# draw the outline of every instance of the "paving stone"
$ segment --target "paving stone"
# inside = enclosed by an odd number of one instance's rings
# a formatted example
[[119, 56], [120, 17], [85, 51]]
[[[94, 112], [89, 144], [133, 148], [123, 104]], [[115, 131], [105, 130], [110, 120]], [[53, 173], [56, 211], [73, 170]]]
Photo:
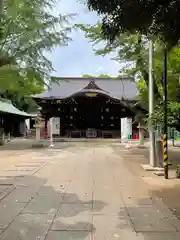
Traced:
[[146, 231], [151, 232], [176, 232], [177, 230], [174, 225], [173, 225], [171, 221], [169, 221], [162, 219], [155, 219], [157, 218], [151, 219], [144, 219], [140, 218], [142, 219], [135, 218], [137, 219], [132, 219], [133, 224], [136, 231], [137, 232], [142, 232]]
[[44, 187], [49, 187], [47, 188], [51, 187], [55, 192], [56, 190], [59, 191], [61, 190], [62, 193], [63, 191], [63, 193], [67, 191], [67, 185], [63, 184], [59, 184], [61, 183], [59, 181], [55, 181], [49, 180], [51, 181], [47, 181], [45, 185], [44, 183]]
[[5, 176], [0, 175], [0, 183], [3, 184], [8, 185], [12, 185], [14, 182], [14, 178], [13, 180], [12, 176], [8, 176], [4, 175]]
[[171, 222], [175, 228], [176, 228], [179, 233], [180, 231], [180, 220], [176, 218], [174, 219], [172, 219]]
[[139, 235], [139, 239], [142, 240], [179, 240], [180, 238], [180, 233], [178, 232], [174, 233], [170, 232], [172, 233], [164, 232], [164, 233], [162, 232], [160, 233], [143, 233]]
[[21, 171], [21, 172], [17, 171], [4, 171], [0, 173], [2, 179], [4, 177], [12, 178], [16, 178], [16, 177], [28, 175], [28, 172], [25, 172]]
[[40, 187], [38, 186], [32, 186], [30, 187], [26, 186], [24, 187], [17, 187], [4, 199], [7, 201], [23, 202], [27, 202], [28, 203], [29, 201], [33, 199], [33, 198], [37, 193]]
[[35, 200], [31, 201], [28, 205], [23, 211], [23, 213], [40, 214], [44, 214], [53, 213], [57, 211], [60, 205], [60, 203], [59, 201], [40, 198], [36, 198]]
[[123, 206], [122, 196], [121, 198], [120, 192], [117, 192], [119, 191], [113, 189], [113, 188], [106, 189], [102, 188], [103, 189], [98, 188], [94, 188], [93, 193], [93, 200], [96, 201], [96, 200], [100, 200], [106, 203], [113, 204], [122, 204]]
[[[44, 240], [48, 229], [51, 228], [47, 236], [47, 240], [53, 239], [72, 240], [76, 239], [83, 240], [107, 240], [120, 239], [127, 240], [131, 239], [138, 240], [162, 240], [180, 239], [179, 233], [174, 231], [180, 230], [180, 221], [175, 218], [173, 214], [161, 204], [154, 204], [154, 200], [148, 197], [148, 191], [141, 182], [125, 165], [120, 155], [115, 154], [110, 145], [106, 144], [97, 145], [96, 143], [74, 143], [73, 147], [67, 143], [64, 149], [60, 151], [51, 150], [51, 156], [48, 155], [48, 150], [41, 150], [38, 154], [34, 152], [36, 156], [41, 153], [41, 156], [31, 158], [31, 153], [29, 153], [28, 161], [13, 163], [17, 164], [33, 166], [42, 162], [46, 163], [37, 173], [32, 176], [32, 172], [19, 172], [5, 171], [1, 173], [1, 178], [8, 179], [16, 186], [15, 190], [3, 199], [0, 203], [0, 210], [1, 214], [0, 223], [0, 229], [4, 231], [0, 237], [0, 240]], [[4, 169], [11, 168], [8, 164]], [[4, 205], [8, 205], [4, 210]]]
[[9, 202], [2, 200], [0, 203], [0, 229], [5, 229], [15, 218], [23, 209], [25, 207], [26, 203], [10, 202]]
[[117, 204], [103, 203], [105, 202], [99, 201], [98, 200], [93, 202], [93, 215], [114, 215], [118, 216], [121, 209], [122, 208], [124, 208], [124, 204], [123, 203]]
[[33, 188], [37, 188], [39, 191], [40, 187], [41, 187], [46, 183], [47, 179], [45, 178], [39, 178], [33, 175], [34, 176], [30, 175], [25, 175], [24, 177], [20, 177], [16, 179], [16, 185], [20, 184], [24, 184], [28, 186], [33, 189]]
[[25, 172], [33, 171], [37, 168], [34, 167], [15, 167], [11, 169], [7, 169], [6, 171], [19, 171], [22, 172], [20, 171]]
[[93, 215], [93, 225], [94, 229], [93, 236], [93, 240], [99, 240], [122, 239], [124, 240], [135, 239], [137, 238], [137, 234], [135, 232], [130, 220], [126, 215], [124, 218], [125, 219], [120, 219], [116, 216], [99, 216], [95, 215], [94, 217]]
[[[171, 214], [167, 214], [161, 210], [159, 210], [159, 208], [160, 207], [152, 205], [154, 206], [152, 208], [139, 206], [134, 208], [135, 207], [132, 207], [126, 206], [128, 211], [128, 213], [131, 219], [137, 227], [139, 221], [143, 221], [144, 222], [144, 226], [143, 224], [144, 227], [145, 223], [149, 223], [153, 226], [156, 225], [155, 228], [159, 225], [162, 232], [162, 228], [162, 223], [164, 223], [166, 227], [168, 224], [171, 232], [171, 229], [174, 230], [174, 226], [179, 232], [180, 228], [180, 222], [176, 217]], [[159, 224], [160, 222], [161, 224]]]
[[[173, 213], [173, 211], [168, 208], [168, 206], [163, 203], [162, 199], [159, 199], [155, 198], [154, 201], [157, 206], [163, 213], [166, 217], [166, 218], [174, 220], [178, 220], [177, 218]], [[180, 221], [179, 222], [180, 224]]]
[[23, 211], [23, 213], [52, 213], [57, 211], [61, 204], [64, 193], [61, 191], [56, 191], [51, 187], [52, 188], [48, 187], [44, 188], [43, 186], [43, 190], [42, 188], [33, 199], [26, 207]]
[[175, 226], [173, 224], [172, 219], [168, 219], [164, 213], [155, 205], [152, 208], [139, 206], [140, 207], [136, 207], [132, 206], [131, 207], [127, 206], [127, 210], [132, 221], [134, 225], [134, 227], [137, 232], [146, 231], [171, 231], [173, 232], [177, 230]]
[[51, 186], [44, 186], [40, 188], [37, 194], [37, 196], [45, 197], [50, 196], [53, 198], [54, 197], [60, 199], [62, 199], [64, 196], [64, 189], [60, 188], [60, 185], [59, 188], [55, 188]]
[[12, 223], [8, 229], [1, 235], [0, 239], [3, 240], [15, 240], [19, 239], [24, 240], [44, 240], [47, 233], [49, 227], [52, 222], [54, 215], [50, 214], [41, 214], [43, 215], [37, 214], [20, 214]]
[[[144, 232], [140, 233], [130, 232], [131, 231], [125, 232], [123, 231], [120, 235], [116, 234], [111, 238], [109, 238], [113, 240], [117, 239], [130, 240], [128, 239], [143, 240], [175, 240], [179, 240], [180, 238], [180, 233], [178, 232], [160, 232], [161, 233], [155, 232]], [[105, 237], [106, 238], [101, 238], [102, 240], [106, 239], [109, 240], [109, 239]], [[93, 240], [98, 240], [97, 238], [93, 238]]]
[[92, 177], [90, 177], [86, 176], [86, 181], [80, 180], [78, 178], [78, 182], [77, 179], [75, 181], [74, 178], [72, 176], [68, 178], [67, 179], [67, 174], [66, 176], [66, 181], [69, 180], [69, 185], [68, 189], [71, 191], [75, 189], [74, 188], [79, 186], [79, 188], [80, 186], [82, 190], [91, 191], [92, 191], [93, 185], [93, 181]]
[[76, 240], [74, 239], [81, 240], [92, 240], [91, 232], [85, 231], [50, 231], [47, 236], [46, 240]]
[[51, 228], [51, 230], [62, 230], [60, 231], [66, 230], [85, 231], [92, 231], [92, 205], [90, 204], [62, 204], [58, 212]]
[[131, 205], [133, 206], [126, 205], [127, 210], [131, 219], [137, 219], [135, 218], [141, 219], [139, 218], [147, 220], [146, 219], [146, 218], [151, 219], [165, 219], [165, 215], [164, 214], [156, 205], [152, 205], [152, 208], [144, 206], [136, 206], [138, 207]]
[[7, 189], [8, 189], [9, 186], [7, 185], [0, 185], [0, 194], [1, 194]]
[[2, 188], [1, 189], [0, 198], [0, 202], [3, 198], [4, 200], [13, 190], [14, 192], [15, 186], [13, 184], [9, 184], [9, 186], [7, 183], [6, 187]]
[[124, 205], [128, 205], [133, 206], [131, 205], [138, 206], [143, 206], [153, 208], [151, 207], [155, 206], [153, 200], [150, 198], [146, 196], [143, 196], [145, 197], [139, 195], [138, 197], [136, 193], [135, 195], [133, 192], [134, 191], [126, 190], [126, 192], [122, 192], [121, 194], [123, 201], [126, 204]]
[[42, 164], [30, 163], [23, 163], [19, 164], [14, 165], [16, 166], [14, 167], [19, 168], [21, 169], [22, 167], [27, 168], [38, 168], [44, 166]]
[[81, 189], [80, 185], [78, 188], [79, 189], [75, 188], [73, 189], [77, 189], [77, 191], [73, 192], [75, 191], [69, 191], [69, 189], [66, 190], [68, 191], [66, 191], [62, 201], [64, 203], [83, 203], [81, 202], [86, 203], [92, 203], [92, 189], [91, 192], [86, 189]]

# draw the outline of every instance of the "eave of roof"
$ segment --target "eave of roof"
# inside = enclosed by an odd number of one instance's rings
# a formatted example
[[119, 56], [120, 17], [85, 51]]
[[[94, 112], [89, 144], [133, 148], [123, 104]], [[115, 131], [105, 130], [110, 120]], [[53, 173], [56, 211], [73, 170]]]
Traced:
[[23, 111], [21, 111], [12, 105], [11, 101], [9, 100], [0, 98], [0, 111], [1, 113], [5, 113], [17, 115], [25, 117], [31, 117], [31, 115]]

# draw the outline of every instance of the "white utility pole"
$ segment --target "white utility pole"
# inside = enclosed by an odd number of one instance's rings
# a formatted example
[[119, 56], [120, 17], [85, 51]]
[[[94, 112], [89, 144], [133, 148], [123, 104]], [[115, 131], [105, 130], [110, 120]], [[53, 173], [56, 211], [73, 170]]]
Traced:
[[[150, 118], [154, 111], [154, 89], [153, 72], [153, 56], [154, 48], [152, 39], [150, 39], [149, 42], [149, 116]], [[149, 128], [149, 132], [150, 148], [150, 164], [152, 167], [156, 167], [156, 159], [155, 142], [155, 134], [154, 129], [151, 125]]]

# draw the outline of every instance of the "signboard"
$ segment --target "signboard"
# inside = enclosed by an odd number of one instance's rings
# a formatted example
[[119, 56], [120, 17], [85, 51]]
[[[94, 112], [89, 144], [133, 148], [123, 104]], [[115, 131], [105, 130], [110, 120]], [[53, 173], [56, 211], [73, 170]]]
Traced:
[[132, 119], [130, 118], [121, 118], [121, 138], [124, 139], [130, 139], [132, 136]]
[[127, 130], [127, 135], [128, 139], [132, 138], [132, 119], [130, 118], [126, 118]]
[[126, 126], [126, 118], [122, 118], [120, 119], [121, 121], [121, 139], [125, 139], [126, 137], [126, 130], [125, 132]]
[[96, 97], [98, 95], [95, 93], [86, 93], [86, 96], [91, 97]]

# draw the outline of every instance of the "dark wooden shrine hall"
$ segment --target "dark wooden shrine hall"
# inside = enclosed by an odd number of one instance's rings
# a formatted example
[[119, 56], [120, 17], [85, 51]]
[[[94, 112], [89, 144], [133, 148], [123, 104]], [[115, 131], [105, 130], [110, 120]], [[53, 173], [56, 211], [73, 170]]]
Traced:
[[97, 78], [93, 79], [83, 78], [60, 78], [59, 83], [53, 83], [49, 91], [33, 96], [37, 103], [42, 109], [42, 115], [47, 120], [52, 117], [59, 117], [60, 127], [60, 131], [59, 136], [84, 137], [88, 137], [87, 131], [89, 131], [89, 136], [94, 137], [120, 137], [121, 132], [120, 125], [121, 127], [120, 119], [126, 117], [134, 118], [134, 114], [129, 108], [127, 103], [135, 103], [138, 93], [135, 82], [131, 78], [111, 79]]

